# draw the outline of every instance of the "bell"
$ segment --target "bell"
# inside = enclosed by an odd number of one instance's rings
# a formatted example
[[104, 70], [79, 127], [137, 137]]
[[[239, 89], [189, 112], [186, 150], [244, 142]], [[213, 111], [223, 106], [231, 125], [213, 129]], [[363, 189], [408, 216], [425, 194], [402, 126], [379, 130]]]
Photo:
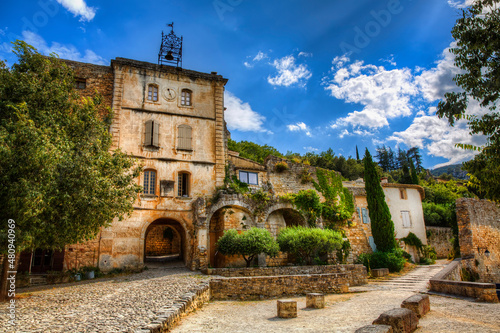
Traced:
[[168, 51], [166, 56], [165, 57], [166, 60], [170, 61], [174, 60], [174, 58], [172, 52], [173, 51]]

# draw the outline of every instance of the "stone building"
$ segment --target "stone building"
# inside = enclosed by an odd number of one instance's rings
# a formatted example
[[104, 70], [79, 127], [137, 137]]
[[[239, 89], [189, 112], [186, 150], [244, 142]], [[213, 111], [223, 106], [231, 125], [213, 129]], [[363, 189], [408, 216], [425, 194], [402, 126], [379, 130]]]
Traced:
[[[96, 91], [102, 94], [105, 103], [114, 110], [111, 128], [114, 149], [119, 148], [133, 157], [143, 166], [143, 171], [137, 181], [144, 189], [136, 199], [133, 213], [122, 221], [115, 220], [109, 227], [103, 228], [94, 240], [81, 244], [68, 245], [63, 253], [41, 253], [35, 263], [43, 265], [37, 271], [97, 266], [105, 272], [115, 268], [130, 268], [141, 267], [149, 259], [168, 256], [178, 256], [191, 269], [204, 269], [209, 266], [218, 267], [229, 263], [231, 259], [216, 254], [215, 243], [224, 231], [233, 228], [243, 231], [253, 226], [267, 228], [275, 237], [281, 228], [291, 225], [306, 225], [306, 220], [289, 201], [279, 199], [279, 195], [312, 188], [310, 180], [316, 178], [316, 168], [287, 161], [271, 156], [262, 164], [240, 157], [226, 148], [229, 132], [225, 129], [224, 114], [224, 86], [228, 80], [214, 72], [207, 74], [176, 67], [160, 65], [116, 57], [108, 67], [68, 61], [77, 78], [76, 87], [83, 96], [92, 96]], [[423, 191], [419, 186], [384, 184], [384, 189], [395, 224], [398, 238], [406, 236], [410, 230], [426, 242], [421, 203]], [[366, 206], [363, 183], [345, 183], [355, 195], [357, 211], [345, 233], [352, 245], [351, 260], [360, 253], [373, 251], [370, 242], [371, 233]], [[224, 184], [226, 174], [235, 176], [254, 190], [262, 189], [273, 198], [267, 202], [259, 202], [241, 195], [218, 191]], [[282, 256], [267, 261], [268, 266], [283, 264], [286, 259]], [[20, 270], [27, 270], [25, 265], [32, 261], [26, 253]], [[275, 170], [278, 162], [287, 164], [287, 171]]]

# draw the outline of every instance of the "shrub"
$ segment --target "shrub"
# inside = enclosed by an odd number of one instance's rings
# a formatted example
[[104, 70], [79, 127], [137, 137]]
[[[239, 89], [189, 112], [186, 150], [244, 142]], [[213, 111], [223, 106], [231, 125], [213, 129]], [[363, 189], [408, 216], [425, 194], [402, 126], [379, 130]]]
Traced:
[[268, 230], [259, 228], [252, 227], [252, 228], [240, 235], [235, 229], [227, 230], [222, 237], [218, 240], [216, 245], [219, 252], [225, 255], [241, 255], [245, 261], [248, 268], [254, 258], [261, 253], [264, 253], [271, 256], [276, 256], [279, 251], [279, 246]]
[[321, 216], [322, 208], [322, 204], [321, 204], [319, 195], [315, 191], [311, 189], [312, 190], [302, 190], [298, 192], [295, 196], [294, 204], [302, 214], [306, 217], [309, 224], [315, 224], [316, 220]]
[[283, 161], [282, 161], [275, 163], [275, 168], [276, 172], [280, 173], [285, 171], [289, 169], [289, 167], [287, 163]]
[[324, 254], [329, 253], [341, 248], [343, 242], [341, 234], [333, 230], [314, 228], [308, 228], [300, 226], [296, 226], [283, 229], [278, 236], [277, 240], [282, 251], [292, 254], [296, 258], [301, 261], [300, 263], [312, 264], [314, 258], [319, 257]]
[[357, 263], [361, 263], [370, 269], [384, 268], [388, 268], [390, 272], [399, 272], [403, 268], [406, 261], [405, 256], [405, 251], [399, 249], [395, 249], [389, 252], [376, 252], [372, 254], [361, 254], [358, 258]]

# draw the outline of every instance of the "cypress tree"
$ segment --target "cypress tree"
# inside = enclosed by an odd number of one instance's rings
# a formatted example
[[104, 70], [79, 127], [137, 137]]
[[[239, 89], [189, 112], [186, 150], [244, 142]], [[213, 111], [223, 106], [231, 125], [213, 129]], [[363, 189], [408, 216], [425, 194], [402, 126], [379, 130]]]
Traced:
[[358, 149], [357, 145], [356, 144], [356, 158], [358, 162], [360, 161]]
[[364, 160], [364, 179], [369, 212], [369, 216], [371, 221], [371, 231], [378, 251], [386, 252], [390, 251], [396, 247], [396, 242], [394, 236], [395, 231], [394, 226], [389, 209], [385, 201], [385, 197], [376, 168], [368, 149], [366, 149]]
[[418, 177], [417, 174], [413, 161], [411, 161], [410, 168], [410, 172], [412, 183], [418, 185], [419, 183]]

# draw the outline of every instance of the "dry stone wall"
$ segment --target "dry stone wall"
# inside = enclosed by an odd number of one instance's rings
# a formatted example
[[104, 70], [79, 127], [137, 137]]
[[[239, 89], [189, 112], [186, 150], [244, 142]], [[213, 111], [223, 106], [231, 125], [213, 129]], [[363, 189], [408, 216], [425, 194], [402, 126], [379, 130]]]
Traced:
[[433, 227], [427, 226], [427, 239], [428, 245], [436, 248], [437, 258], [447, 258], [453, 247], [451, 241], [453, 237], [453, 233], [451, 228], [437, 227]]

